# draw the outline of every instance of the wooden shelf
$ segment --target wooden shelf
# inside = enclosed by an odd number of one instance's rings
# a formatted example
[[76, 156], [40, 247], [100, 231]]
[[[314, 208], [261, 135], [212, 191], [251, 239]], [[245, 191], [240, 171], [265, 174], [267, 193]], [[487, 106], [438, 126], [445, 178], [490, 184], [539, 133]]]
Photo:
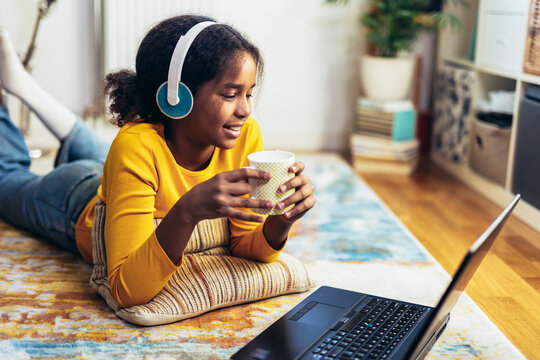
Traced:
[[490, 66], [479, 65], [474, 62], [467, 59], [457, 58], [452, 58], [448, 57], [440, 59], [442, 62], [449, 65], [455, 65], [478, 72], [488, 74], [505, 78], [513, 80], [520, 81], [531, 84], [540, 85], [540, 76], [538, 76], [522, 72], [518, 73], [502, 69], [498, 69]]
[[482, 65], [476, 65], [473, 69], [477, 72], [493, 75], [513, 80], [517, 80], [522, 75], [517, 73], [503, 69], [500, 69], [488, 66]]
[[540, 85], [540, 77], [538, 76], [533, 75], [524, 73], [522, 73], [518, 79], [523, 82], [536, 85]]
[[[476, 75], [473, 87], [471, 114], [470, 121], [475, 117], [471, 115], [480, 108], [483, 101], [488, 100], [490, 92], [501, 90], [514, 92], [513, 118], [509, 144], [507, 170], [504, 185], [493, 182], [483, 177], [470, 168], [467, 163], [457, 164], [444, 158], [434, 150], [431, 157], [433, 162], [498, 205], [503, 206], [513, 198], [512, 187], [514, 162], [516, 154], [517, 131], [519, 124], [520, 101], [523, 97], [529, 84], [540, 85], [540, 76], [529, 74], [520, 69], [512, 71], [504, 68], [517, 68], [515, 59], [506, 57], [496, 58], [486, 56], [493, 53], [493, 47], [484, 53], [481, 52], [495, 39], [489, 31], [484, 29], [489, 25], [493, 26], [493, 18], [494, 14], [499, 18], [504, 12], [495, 13], [488, 7], [499, 6], [504, 3], [487, 3], [491, 0], [471, 0], [469, 6], [446, 5], [445, 9], [451, 12], [461, 20], [464, 26], [458, 32], [447, 29], [440, 32], [439, 39], [438, 62], [439, 66], [448, 65], [472, 71]], [[540, 232], [540, 210], [529, 204], [523, 198], [515, 212], [516, 216]], [[518, 27], [510, 29], [512, 34], [518, 37], [515, 42], [509, 41], [502, 41], [496, 46], [516, 45], [522, 37]], [[468, 60], [469, 46], [476, 35], [474, 53], [475, 61]], [[499, 33], [500, 39], [507, 40], [510, 33]], [[528, 16], [520, 13], [511, 14], [514, 21], [519, 14], [526, 20]], [[526, 52], [524, 48], [514, 55], [521, 56], [521, 51]], [[520, 1], [520, 9], [524, 9], [524, 2]], [[486, 63], [501, 64], [501, 68]], [[478, 27], [476, 31], [473, 25], [475, 21]], [[512, 9], [505, 5], [505, 9]], [[509, 53], [502, 53], [505, 57]], [[508, 64], [502, 60], [509, 60]], [[468, 159], [468, 154], [464, 157]]]
[[458, 65], [459, 66], [470, 69], [473, 69], [475, 66], [474, 62], [471, 61], [466, 59], [458, 58], [443, 58], [442, 61], [448, 64]]

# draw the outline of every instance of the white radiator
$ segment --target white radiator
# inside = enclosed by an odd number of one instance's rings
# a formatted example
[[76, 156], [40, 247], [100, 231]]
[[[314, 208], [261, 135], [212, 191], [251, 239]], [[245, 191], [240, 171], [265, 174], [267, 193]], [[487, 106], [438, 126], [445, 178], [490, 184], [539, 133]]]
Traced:
[[166, 18], [182, 14], [194, 13], [204, 15], [210, 15], [213, 11], [215, 0], [101, 0], [103, 27], [103, 75], [111, 71], [123, 68], [134, 68], [136, 53], [140, 42], [146, 33], [153, 25]]

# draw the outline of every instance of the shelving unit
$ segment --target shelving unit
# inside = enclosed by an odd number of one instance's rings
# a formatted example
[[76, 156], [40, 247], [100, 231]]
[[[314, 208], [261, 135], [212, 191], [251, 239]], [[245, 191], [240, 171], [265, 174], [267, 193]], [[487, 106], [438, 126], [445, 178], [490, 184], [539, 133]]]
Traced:
[[[540, 77], [523, 72], [523, 61], [529, 9], [529, 0], [469, 0], [467, 5], [448, 2], [445, 9], [459, 17], [463, 25], [458, 31], [449, 29], [440, 32], [437, 52], [438, 68], [449, 65], [471, 71], [475, 77], [473, 88], [471, 111], [475, 112], [483, 101], [487, 99], [490, 91], [500, 90], [515, 91], [515, 97], [506, 172], [506, 179], [503, 186], [475, 172], [469, 165], [469, 157], [473, 138], [469, 138], [469, 152], [462, 163], [456, 163], [444, 157], [436, 151], [432, 151], [432, 161], [502, 207], [506, 205], [514, 195], [512, 191], [512, 178], [519, 121], [519, 104], [529, 84], [540, 85]], [[515, 215], [535, 229], [540, 231], [540, 210], [523, 200], [516, 210]], [[500, 65], [496, 62], [505, 62], [504, 58], [493, 59], [492, 50], [498, 46], [512, 48], [506, 55], [514, 57], [506, 59], [509, 63]], [[493, 32], [501, 32], [500, 38], [494, 39]], [[494, 21], [503, 25], [494, 30]], [[503, 33], [508, 25], [511, 34]], [[475, 42], [473, 42], [473, 35], [476, 31]], [[485, 31], [486, 27], [490, 27], [490, 31]], [[505, 44], [505, 39], [510, 39]]]

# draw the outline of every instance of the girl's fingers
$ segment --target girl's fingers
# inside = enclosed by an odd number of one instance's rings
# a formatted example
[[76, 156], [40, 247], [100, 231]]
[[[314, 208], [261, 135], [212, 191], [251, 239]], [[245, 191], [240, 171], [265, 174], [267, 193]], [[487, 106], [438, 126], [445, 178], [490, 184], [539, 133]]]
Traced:
[[274, 207], [271, 201], [265, 200], [253, 199], [248, 197], [240, 196], [235, 196], [230, 194], [224, 193], [220, 193], [213, 196], [212, 203], [213, 203], [212, 207], [222, 215], [225, 215], [228, 209], [233, 208], [257, 208], [270, 209]]
[[[257, 208], [270, 209], [275, 205], [270, 201], [253, 199], [243, 196], [251, 192], [251, 188], [247, 182], [250, 178], [267, 180], [271, 178], [271, 174], [265, 171], [249, 168], [247, 167], [222, 173], [215, 176], [214, 180], [218, 195], [218, 202], [221, 215], [242, 220], [259, 222], [264, 220], [264, 218], [255, 214], [240, 210], [239, 208], [246, 208], [253, 209]], [[315, 202], [313, 194], [314, 190], [308, 177], [302, 173], [305, 167], [304, 163], [300, 162], [295, 162], [289, 168], [289, 172], [297, 174], [293, 178], [280, 186], [279, 190], [284, 193], [291, 189], [296, 189], [295, 193], [290, 196], [276, 205], [280, 210], [294, 204], [294, 208], [287, 212], [286, 218], [291, 218], [307, 212], [313, 206]]]
[[269, 209], [273, 208], [273, 206], [272, 202], [267, 200], [263, 200], [253, 199], [245, 197], [231, 197], [230, 202], [230, 206], [234, 207], [247, 208], [256, 208]]
[[262, 170], [253, 169], [251, 168], [246, 167], [230, 171], [220, 174], [224, 176], [226, 181], [233, 182], [247, 181], [247, 179], [252, 178], [257, 179], [268, 180], [272, 177], [270, 173]]
[[314, 189], [312, 185], [310, 184], [306, 184], [308, 185], [303, 186], [293, 193], [292, 195], [278, 203], [276, 205], [279, 209], [283, 209], [289, 206], [289, 205], [296, 204], [309, 197], [314, 193]]
[[285, 213], [284, 216], [288, 218], [292, 218], [299, 215], [306, 213], [309, 210], [315, 206], [316, 200], [314, 196], [309, 196], [309, 197], [305, 199], [301, 202], [296, 204], [293, 208]]
[[291, 189], [295, 189], [307, 184], [309, 184], [310, 180], [308, 176], [303, 174], [301, 174], [294, 177], [288, 181], [283, 184], [279, 186], [279, 191], [283, 193], [284, 193]]
[[235, 183], [229, 183], [222, 185], [219, 191], [230, 195], [237, 196], [245, 195], [251, 192], [251, 186], [246, 182], [239, 182]]
[[298, 174], [302, 173], [305, 167], [305, 164], [302, 162], [294, 162], [289, 168], [289, 172], [293, 173]]
[[257, 222], [261, 223], [266, 219], [262, 216], [242, 211], [237, 209], [231, 208], [229, 212], [226, 216], [226, 217], [247, 221]]

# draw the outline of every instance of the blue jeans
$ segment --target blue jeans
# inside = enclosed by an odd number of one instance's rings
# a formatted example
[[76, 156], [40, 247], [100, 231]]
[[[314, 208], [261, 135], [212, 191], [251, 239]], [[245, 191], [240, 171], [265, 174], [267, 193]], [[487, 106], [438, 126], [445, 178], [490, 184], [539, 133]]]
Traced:
[[15, 226], [47, 239], [73, 253], [79, 253], [75, 240], [75, 225], [82, 211], [92, 197], [96, 195], [109, 146], [79, 118], [76, 124], [62, 143], [55, 160], [54, 169], [46, 175], [39, 176], [30, 172], [29, 168], [31, 161], [23, 135], [11, 121], [6, 107], [0, 104], [0, 217]]

